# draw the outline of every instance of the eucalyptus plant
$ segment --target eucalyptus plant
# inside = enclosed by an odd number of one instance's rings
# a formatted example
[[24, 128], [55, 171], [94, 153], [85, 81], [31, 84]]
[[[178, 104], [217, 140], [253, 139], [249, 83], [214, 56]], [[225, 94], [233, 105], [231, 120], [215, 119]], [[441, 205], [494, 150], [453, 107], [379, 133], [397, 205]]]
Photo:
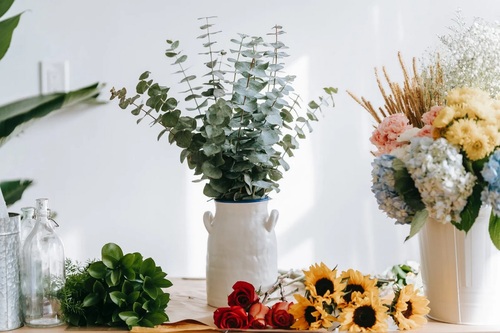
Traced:
[[185, 86], [183, 102], [191, 102], [192, 106], [181, 107], [181, 100], [170, 92], [171, 88], [163, 85], [150, 78], [149, 70], [141, 75], [133, 96], [128, 96], [126, 88], [116, 90], [111, 88], [111, 99], [118, 98], [121, 109], [129, 109], [133, 115], [140, 117], [138, 123], [145, 118], [151, 119], [151, 123], [162, 126], [158, 139], [167, 133], [169, 142], [181, 148], [180, 160], [201, 177], [196, 181], [207, 181], [203, 191], [205, 195], [211, 198], [227, 200], [243, 200], [264, 198], [272, 191], [280, 191], [278, 182], [282, 177], [282, 170], [289, 170], [287, 158], [293, 156], [293, 151], [299, 147], [298, 139], [306, 138], [305, 129], [312, 131], [310, 122], [318, 120], [318, 113], [322, 108], [333, 105], [332, 95], [338, 91], [334, 88], [324, 88], [325, 96], [308, 103], [304, 111], [299, 95], [295, 94], [292, 84], [295, 77], [283, 73], [286, 46], [279, 38], [284, 32], [281, 26], [274, 26], [271, 34], [273, 41], [266, 41], [262, 38], [239, 34], [239, 38], [230, 40], [233, 46], [227, 51], [216, 49], [214, 36], [221, 31], [212, 32], [211, 18], [203, 18], [206, 22], [200, 28], [205, 32], [197, 38], [204, 39], [207, 60], [204, 64], [208, 70], [201, 85], [195, 85], [197, 77], [189, 73], [185, 66], [188, 57], [180, 49], [179, 41], [167, 40], [166, 57], [172, 60], [182, 78], [179, 83]]
[[165, 311], [171, 296], [163, 290], [173, 285], [166, 277], [168, 275], [150, 258], [144, 259], [140, 253], [129, 253], [124, 255], [121, 248], [117, 244], [109, 243], [102, 247], [102, 260], [89, 262], [84, 268], [70, 261], [66, 265], [67, 276], [65, 283], [58, 296], [61, 304], [61, 310], [66, 322], [76, 326], [129, 326], [141, 326], [152, 327], [169, 320]]

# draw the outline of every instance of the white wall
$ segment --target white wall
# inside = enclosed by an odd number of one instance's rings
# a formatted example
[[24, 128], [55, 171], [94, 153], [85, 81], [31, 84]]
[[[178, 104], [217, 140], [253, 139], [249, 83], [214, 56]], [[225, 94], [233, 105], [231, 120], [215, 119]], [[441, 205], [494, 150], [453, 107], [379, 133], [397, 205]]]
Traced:
[[[228, 48], [227, 41], [238, 33], [265, 35], [274, 24], [281, 24], [287, 32], [283, 39], [290, 46], [287, 73], [298, 75], [296, 88], [306, 100], [314, 97], [321, 87], [331, 85], [339, 88], [335, 109], [315, 125], [315, 130], [290, 163], [293, 169], [286, 173], [280, 194], [274, 194], [270, 207], [280, 210], [277, 232], [279, 245], [279, 264], [281, 268], [303, 268], [320, 261], [344, 269], [351, 267], [370, 273], [380, 272], [389, 266], [409, 259], [418, 261], [417, 239], [404, 243], [409, 228], [394, 225], [378, 208], [371, 191], [371, 146], [368, 140], [374, 121], [345, 93], [348, 89], [371, 100], [376, 105], [382, 104], [373, 75], [373, 68], [385, 65], [395, 80], [400, 75], [396, 52], [401, 51], [409, 63], [413, 56], [420, 57], [452, 23], [457, 8], [462, 8], [467, 17], [479, 16], [492, 20], [500, 17], [500, 2], [492, 0], [467, 1], [463, 0], [432, 1], [384, 0], [343, 1], [321, 0], [301, 1], [236, 1], [84, 0], [17, 0], [8, 16], [25, 10], [8, 54], [0, 63], [0, 104], [39, 93], [38, 61], [68, 61], [70, 65], [70, 88], [75, 89], [97, 81], [107, 83], [101, 98], [107, 100], [111, 86], [133, 88], [139, 75], [148, 69], [166, 84], [175, 84], [178, 80], [164, 55], [166, 38], [179, 39], [184, 50], [190, 55], [193, 72], [200, 76], [203, 70], [198, 54], [201, 50], [197, 17], [217, 15], [216, 25], [224, 32], [217, 38], [223, 47]], [[155, 141], [158, 131], [144, 124], [137, 126], [133, 117], [112, 102], [98, 107], [84, 108], [47, 117], [35, 123], [0, 149], [0, 180], [21, 177], [33, 178], [36, 183], [11, 210], [33, 204], [37, 197], [48, 197], [52, 208], [58, 212], [59, 232], [65, 243], [67, 256], [79, 260], [99, 257], [102, 244], [116, 241], [126, 253], [138, 251], [153, 258], [172, 276], [203, 276], [207, 234], [201, 218], [204, 211], [214, 207], [201, 193], [202, 185], [191, 183], [193, 178], [188, 168], [179, 163], [179, 149], [165, 140]]]

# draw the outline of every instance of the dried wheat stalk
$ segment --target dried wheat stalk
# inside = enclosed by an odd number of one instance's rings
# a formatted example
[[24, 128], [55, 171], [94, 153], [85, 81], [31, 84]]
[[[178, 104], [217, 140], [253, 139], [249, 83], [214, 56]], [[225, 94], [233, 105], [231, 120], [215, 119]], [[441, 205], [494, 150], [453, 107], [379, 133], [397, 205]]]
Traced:
[[368, 100], [362, 97], [360, 98], [349, 91], [346, 92], [359, 104], [370, 113], [375, 120], [379, 123], [387, 116], [397, 113], [404, 113], [408, 118], [410, 122], [413, 126], [421, 128], [423, 125], [421, 118], [423, 113], [429, 110], [431, 106], [442, 103], [442, 95], [439, 90], [443, 82], [442, 73], [438, 59], [435, 67], [429, 67], [428, 72], [425, 73], [425, 79], [420, 76], [417, 70], [416, 59], [413, 58], [412, 74], [411, 78], [402, 58], [401, 53], [397, 54], [404, 78], [402, 86], [392, 81], [384, 67], [382, 67], [383, 75], [387, 84], [389, 89], [389, 93], [387, 93], [379, 76], [378, 70], [375, 67], [375, 77], [380, 91], [384, 100], [384, 107], [379, 107], [377, 111]]

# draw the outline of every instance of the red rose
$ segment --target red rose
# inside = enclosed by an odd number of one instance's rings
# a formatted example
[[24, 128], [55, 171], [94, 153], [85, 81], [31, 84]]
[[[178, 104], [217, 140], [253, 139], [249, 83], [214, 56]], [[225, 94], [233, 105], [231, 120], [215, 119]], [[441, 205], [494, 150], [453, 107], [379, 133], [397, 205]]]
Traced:
[[259, 298], [257, 294], [253, 285], [247, 282], [243, 281], [237, 281], [233, 286], [233, 291], [228, 297], [228, 306], [240, 306], [247, 310], [249, 309], [251, 305], [258, 302]]
[[248, 328], [248, 317], [246, 311], [240, 306], [232, 306], [230, 307], [222, 307], [216, 309], [213, 316], [215, 325], [219, 328], [224, 329], [229, 329], [233, 328], [240, 329], [244, 329]]
[[286, 301], [282, 301], [274, 304], [266, 315], [265, 318], [268, 325], [274, 328], [278, 328], [283, 329], [289, 328], [294, 322], [294, 317], [288, 311], [290, 307], [293, 303], [290, 303]]
[[258, 303], [254, 303], [250, 308], [248, 313], [249, 321], [249, 328], [258, 329], [262, 329], [266, 328], [266, 321], [265, 317], [269, 310], [269, 307], [266, 306], [259, 302]]

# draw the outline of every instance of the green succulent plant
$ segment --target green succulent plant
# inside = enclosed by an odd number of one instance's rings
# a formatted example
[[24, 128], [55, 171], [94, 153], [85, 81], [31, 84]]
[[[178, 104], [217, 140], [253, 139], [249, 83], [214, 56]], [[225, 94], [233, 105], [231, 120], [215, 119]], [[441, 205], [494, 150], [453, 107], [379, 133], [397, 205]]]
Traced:
[[180, 159], [201, 178], [196, 181], [206, 181], [203, 193], [210, 198], [229, 200], [243, 200], [264, 198], [272, 191], [280, 191], [278, 182], [282, 177], [282, 170], [289, 170], [287, 158], [293, 156], [293, 151], [299, 147], [298, 139], [305, 138], [306, 127], [311, 132], [311, 122], [318, 120], [317, 113], [323, 108], [334, 104], [330, 101], [337, 88], [323, 88], [327, 97], [309, 102], [303, 110], [301, 98], [294, 93], [292, 83], [295, 77], [283, 73], [286, 46], [279, 38], [284, 32], [280, 26], [275, 26], [270, 34], [272, 41], [266, 41], [262, 38], [239, 34], [239, 39], [231, 39], [230, 56], [226, 58], [228, 52], [216, 49], [214, 35], [221, 31], [211, 32], [213, 25], [207, 17], [206, 22], [201, 28], [205, 32], [197, 38], [206, 40], [203, 46], [208, 50], [204, 54], [209, 60], [203, 63], [209, 71], [204, 75], [205, 81], [201, 86], [195, 85], [196, 76], [188, 73], [184, 66], [188, 58], [179, 48], [179, 41], [167, 40], [166, 57], [174, 60], [173, 65], [178, 67], [181, 77], [180, 84], [186, 85], [184, 102], [193, 103], [192, 107], [181, 107], [181, 101], [170, 93], [170, 87], [159, 84], [150, 78], [150, 71], [140, 75], [134, 96], [128, 96], [126, 88], [116, 90], [111, 88], [111, 99], [118, 99], [120, 108], [131, 110], [133, 115], [140, 116], [138, 123], [145, 118], [162, 127], [157, 139], [168, 133], [168, 142], [181, 148]]
[[171, 296], [162, 289], [172, 286], [171, 282], [166, 278], [167, 274], [156, 264], [152, 258], [143, 259], [142, 255], [138, 253], [124, 254], [119, 246], [113, 243], [108, 243], [102, 247], [102, 261], [93, 261], [82, 267], [70, 262], [67, 263], [67, 275], [65, 283], [59, 294], [62, 315], [67, 323], [76, 326], [126, 326], [130, 328], [134, 326], [152, 327], [169, 320], [165, 311]]

